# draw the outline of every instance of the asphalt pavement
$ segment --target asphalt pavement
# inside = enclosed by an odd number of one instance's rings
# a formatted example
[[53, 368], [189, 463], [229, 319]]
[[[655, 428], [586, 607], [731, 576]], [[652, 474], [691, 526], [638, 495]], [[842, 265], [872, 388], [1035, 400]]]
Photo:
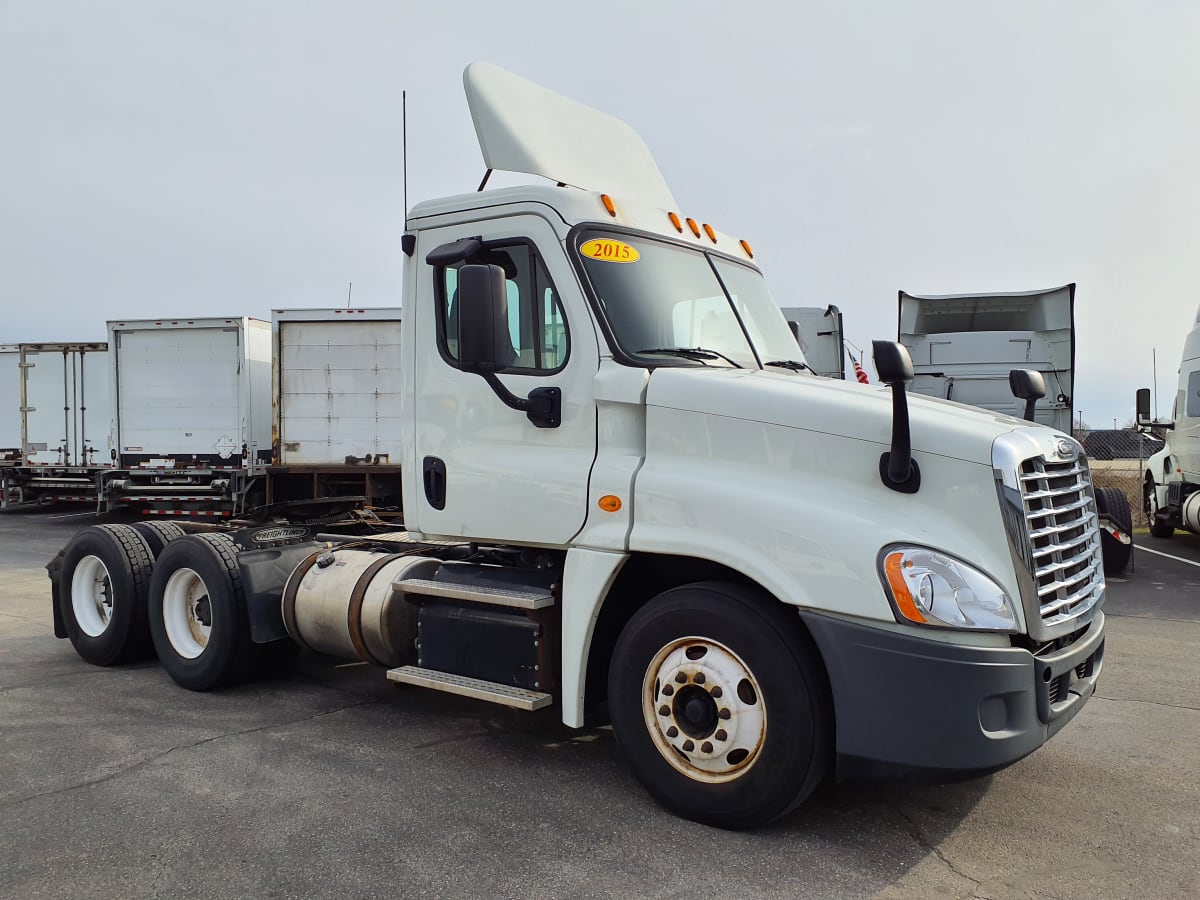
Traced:
[[1096, 698], [1045, 748], [995, 776], [955, 785], [843, 785], [827, 787], [788, 819], [760, 831], [732, 834], [683, 821], [657, 807], [626, 772], [607, 729], [576, 732], [561, 727], [551, 712], [528, 714], [387, 682], [381, 670], [305, 654], [290, 675], [207, 695], [180, 690], [153, 661], [109, 669], [89, 666], [52, 633], [45, 563], [90, 516], [67, 512], [0, 515], [0, 897], [302, 896], [507, 897], [1157, 897], [1200, 895], [1200, 537], [1180, 534], [1170, 541], [1139, 536], [1134, 570], [1109, 584], [1106, 664]]

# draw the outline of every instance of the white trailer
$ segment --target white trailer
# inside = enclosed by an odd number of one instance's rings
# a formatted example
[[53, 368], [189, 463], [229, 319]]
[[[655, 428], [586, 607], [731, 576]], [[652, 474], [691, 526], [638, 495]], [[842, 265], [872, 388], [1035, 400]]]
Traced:
[[112, 408], [107, 366], [107, 344], [102, 342], [74, 343], [25, 343], [18, 345], [20, 433], [20, 450], [17, 465], [4, 472], [5, 492], [9, 502], [96, 502], [99, 474], [112, 468]]
[[21, 452], [20, 350], [17, 344], [0, 344], [0, 466], [11, 466], [19, 463]]
[[115, 410], [115, 470], [102, 481], [105, 508], [132, 507], [144, 514], [234, 515], [264, 500], [262, 477], [271, 461], [271, 323], [244, 317], [201, 317], [160, 320], [109, 321], [110, 371]]
[[390, 681], [529, 710], [549, 708], [573, 729], [606, 714], [634, 774], [661, 803], [682, 815], [725, 828], [752, 827], [790, 812], [828, 777], [922, 774], [939, 780], [993, 772], [1035, 751], [1085, 707], [1103, 667], [1105, 586], [1088, 468], [1076, 441], [1047, 427], [906, 393], [913, 369], [901, 345], [878, 340], [873, 356], [883, 387], [812, 376], [747, 243], [682, 213], [644, 143], [627, 125], [497, 68], [476, 62], [464, 74], [467, 96], [486, 167], [540, 175], [541, 183], [430, 200], [410, 209], [403, 237], [405, 308], [399, 406], [405, 531], [318, 532], [288, 525], [177, 537], [154, 559], [141, 537], [120, 525], [95, 526], [76, 534], [56, 565], [55, 629], [88, 661], [108, 665], [149, 644], [180, 686], [203, 691], [238, 682], [297, 646], [385, 666]]
[[366, 309], [282, 309], [273, 311], [273, 397], [275, 432], [275, 466], [268, 479], [268, 504], [307, 499], [358, 496], [375, 508], [399, 507], [401, 500], [400, 467], [403, 431], [401, 413], [401, 310], [397, 308]]
[[1149, 388], [1137, 392], [1137, 423], [1141, 430], [1158, 429], [1165, 433], [1165, 447], [1148, 459], [1143, 488], [1143, 501], [1151, 532], [1155, 537], [1170, 538], [1177, 528], [1200, 534], [1200, 310], [1198, 310], [1191, 330], [1186, 338], [1178, 375], [1178, 385], [1170, 420], [1156, 422], [1151, 420]]

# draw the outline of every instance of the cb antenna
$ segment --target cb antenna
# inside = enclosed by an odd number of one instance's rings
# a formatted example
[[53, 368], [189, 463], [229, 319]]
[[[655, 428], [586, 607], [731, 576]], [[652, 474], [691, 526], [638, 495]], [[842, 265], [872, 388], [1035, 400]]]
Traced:
[[407, 211], [408, 213], [407, 200], [407, 128], [406, 105], [406, 91], [402, 91], [402, 200], [404, 216], [404, 227], [406, 232], [408, 228]]

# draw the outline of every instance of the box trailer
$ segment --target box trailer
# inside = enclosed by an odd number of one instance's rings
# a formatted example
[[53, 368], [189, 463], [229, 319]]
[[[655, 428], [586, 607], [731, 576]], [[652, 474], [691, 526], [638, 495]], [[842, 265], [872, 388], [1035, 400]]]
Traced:
[[263, 476], [271, 461], [271, 324], [247, 317], [210, 317], [185, 319], [109, 321], [108, 325], [115, 418], [115, 469], [102, 480], [104, 508], [133, 507], [145, 514], [179, 514], [228, 516], [241, 513], [265, 500]]
[[10, 466], [18, 464], [20, 460], [21, 431], [20, 424], [20, 388], [19, 347], [15, 344], [0, 344], [0, 466]]
[[113, 467], [111, 453], [112, 411], [107, 365], [107, 344], [103, 342], [23, 343], [17, 346], [19, 376], [17, 380], [20, 433], [20, 450], [16, 465], [5, 471], [5, 492], [9, 502], [96, 502], [98, 474]]
[[397, 308], [369, 309], [304, 309], [274, 310], [272, 319], [273, 357], [274, 463], [268, 481], [268, 504], [304, 499], [360, 496], [374, 508], [400, 507], [401, 495], [399, 460], [403, 433], [401, 411], [401, 310]]

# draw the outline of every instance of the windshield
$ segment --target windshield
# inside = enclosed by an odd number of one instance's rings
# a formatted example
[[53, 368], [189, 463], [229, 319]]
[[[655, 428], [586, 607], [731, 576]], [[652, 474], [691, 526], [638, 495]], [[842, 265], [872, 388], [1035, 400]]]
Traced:
[[587, 230], [576, 241], [585, 272], [617, 344], [626, 355], [648, 364], [661, 364], [670, 359], [674, 364], [757, 367], [772, 361], [805, 359], [758, 271], [705, 252], [637, 235]]

